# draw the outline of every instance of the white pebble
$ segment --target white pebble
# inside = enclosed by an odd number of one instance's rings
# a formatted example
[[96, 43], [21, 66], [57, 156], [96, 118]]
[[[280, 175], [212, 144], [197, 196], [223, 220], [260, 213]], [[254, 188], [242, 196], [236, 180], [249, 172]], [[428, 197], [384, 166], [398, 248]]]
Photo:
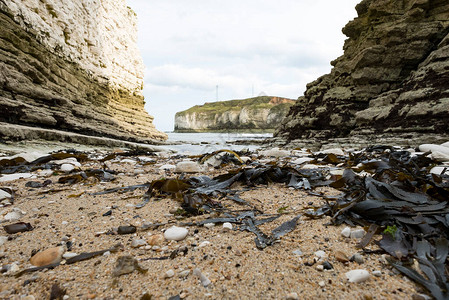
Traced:
[[108, 256], [112, 253], [109, 251], [107, 251], [103, 253], [103, 256]]
[[211, 228], [215, 226], [215, 224], [213, 223], [205, 223], [203, 226], [207, 228]]
[[351, 229], [349, 227], [345, 227], [341, 232], [341, 235], [345, 237], [349, 237], [351, 233]]
[[71, 252], [66, 252], [61, 256], [65, 259], [69, 259], [78, 255], [77, 253]]
[[291, 292], [293, 293], [289, 293], [285, 298], [287, 300], [298, 300], [300, 299], [297, 293], [295, 292]]
[[174, 277], [175, 273], [173, 269], [169, 269], [171, 270], [166, 271], [164, 275], [164, 278], [170, 278]]
[[350, 236], [351, 238], [358, 239], [363, 238], [363, 237], [365, 234], [366, 233], [364, 229], [357, 229], [353, 231], [351, 231]]
[[137, 248], [143, 246], [145, 246], [147, 244], [145, 240], [141, 239], [134, 239], [131, 244], [132, 249], [133, 248]]
[[5, 243], [8, 239], [8, 237], [4, 236], [0, 236], [0, 245], [1, 247], [4, 243], [5, 245]]
[[11, 198], [11, 194], [10, 194], [5, 191], [1, 189], [0, 190], [0, 200], [7, 199]]
[[301, 256], [303, 255], [303, 252], [299, 249], [297, 249], [291, 252], [296, 255]]
[[66, 221], [62, 221], [61, 224], [63, 225], [67, 225], [69, 223]]
[[233, 228], [233, 227], [232, 223], [226, 222], [224, 224], [223, 222], [223, 226], [222, 224], [224, 230], [232, 230]]
[[370, 277], [370, 275], [368, 271], [363, 269], [355, 269], [357, 270], [352, 270], [348, 272], [345, 273], [345, 275], [348, 279], [349, 282], [357, 283], [365, 281], [369, 279]]
[[211, 282], [205, 275], [201, 273], [200, 269], [196, 268], [195, 268], [193, 272], [193, 275], [197, 276], [200, 280], [201, 284], [205, 287], [206, 287], [211, 284]]
[[317, 265], [316, 268], [316, 270], [321, 271], [321, 272], [324, 271], [324, 266], [322, 265]]
[[324, 287], [325, 286], [325, 282], [323, 281], [321, 281], [318, 283], [320, 287]]
[[377, 277], [381, 277], [382, 273], [381, 271], [377, 270], [375, 271], [373, 271], [372, 274]]
[[205, 247], [211, 243], [208, 241], [204, 241], [200, 243], [198, 247], [199, 248]]
[[164, 235], [165, 239], [170, 240], [180, 241], [184, 239], [187, 235], [188, 234], [188, 230], [185, 228], [180, 227], [172, 226], [164, 232]]
[[327, 254], [324, 251], [320, 250], [318, 251], [317, 251], [313, 254], [321, 260], [327, 258]]
[[183, 270], [185, 271], [181, 271], [178, 275], [179, 278], [185, 278], [190, 274], [190, 270]]
[[63, 164], [60, 166], [60, 170], [64, 172], [70, 172], [74, 170], [75, 168], [75, 166], [71, 164], [65, 163], [67, 164]]
[[198, 163], [190, 161], [181, 161], [176, 165], [175, 172], [178, 173], [197, 173], [202, 171], [202, 168]]

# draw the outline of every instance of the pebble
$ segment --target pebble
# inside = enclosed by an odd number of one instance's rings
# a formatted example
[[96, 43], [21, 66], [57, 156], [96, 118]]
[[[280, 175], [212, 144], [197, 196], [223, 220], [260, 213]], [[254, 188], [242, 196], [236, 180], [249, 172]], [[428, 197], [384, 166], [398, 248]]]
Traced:
[[437, 152], [447, 155], [449, 155], [449, 147], [444, 146], [446, 143], [442, 145], [430, 144], [424, 144], [419, 146], [419, 150], [423, 152], [426, 152], [431, 151], [432, 153]]
[[4, 236], [0, 236], [0, 245], [1, 247], [4, 243], [5, 245], [5, 243], [8, 239], [8, 237]]
[[62, 164], [60, 167], [60, 170], [67, 173], [73, 171], [75, 168], [75, 166], [71, 164], [65, 163], [66, 164]]
[[315, 269], [316, 267], [316, 271], [317, 270], [321, 272], [324, 271], [324, 266], [322, 265], [316, 265]]
[[319, 153], [326, 154], [331, 154], [338, 155], [342, 156], [345, 155], [344, 151], [340, 148], [331, 148], [333, 149], [328, 149], [320, 151]]
[[38, 172], [38, 175], [41, 177], [48, 177], [52, 175], [53, 174], [53, 170], [49, 169], [44, 169], [46, 170], [42, 170]]
[[117, 231], [119, 235], [120, 234], [130, 234], [135, 233], [137, 229], [136, 228], [136, 227], [132, 225], [130, 226], [119, 226]]
[[203, 226], [207, 228], [211, 228], [215, 226], [215, 224], [213, 223], [205, 223]]
[[357, 270], [352, 270], [348, 272], [345, 273], [345, 275], [348, 279], [349, 282], [357, 283], [365, 281], [369, 279], [370, 277], [370, 275], [368, 271], [363, 269], [355, 269]]
[[190, 161], [181, 161], [176, 165], [175, 172], [178, 173], [197, 173], [202, 171], [202, 169], [200, 165], [198, 163]]
[[165, 164], [160, 167], [158, 168], [161, 170], [172, 170], [176, 169], [176, 166], [171, 164]]
[[47, 249], [43, 251], [37, 253], [30, 259], [30, 263], [35, 266], [43, 266], [51, 264], [53, 264], [61, 262], [63, 253], [65, 252], [65, 248], [61, 246], [60, 247], [56, 247]]
[[326, 261], [322, 263], [322, 265], [324, 269], [325, 270], [329, 270], [333, 269], [333, 266], [330, 262]]
[[372, 274], [377, 277], [381, 277], [382, 276], [382, 272], [378, 270], [374, 271], [373, 270]]
[[431, 174], [442, 175], [449, 175], [449, 166], [436, 166], [438, 167], [433, 167], [430, 171]]
[[352, 230], [348, 227], [346, 227], [341, 231], [341, 235], [345, 237], [350, 237], [351, 231]]
[[196, 268], [193, 271], [193, 275], [194, 275], [200, 279], [201, 284], [205, 287], [206, 287], [211, 284], [211, 281], [202, 273], [200, 269]]
[[325, 286], [325, 282], [323, 281], [321, 281], [317, 284], [321, 287], [324, 287]]
[[178, 276], [179, 278], [183, 278], [183, 279], [187, 277], [188, 277], [189, 273], [190, 275], [190, 270], [185, 270], [180, 272], [179, 272]]
[[173, 269], [169, 269], [171, 270], [166, 271], [164, 275], [164, 277], [165, 279], [174, 277], [175, 273]]
[[222, 226], [224, 230], [232, 230], [233, 228], [233, 227], [232, 223], [226, 222], [222, 224]]
[[132, 159], [123, 159], [119, 161], [122, 163], [131, 164], [136, 164], [136, 161]]
[[134, 239], [131, 244], [132, 249], [133, 248], [137, 248], [143, 246], [144, 246], [148, 243], [145, 240], [141, 239]]
[[10, 174], [2, 175], [0, 178], [0, 182], [4, 182], [11, 181], [23, 178], [35, 178], [35, 175], [34, 175], [30, 173], [13, 173], [15, 174]]
[[299, 249], [297, 249], [291, 252], [296, 255], [301, 256], [303, 255], [303, 252]]
[[4, 220], [9, 221], [9, 222], [16, 221], [23, 217], [25, 214], [26, 213], [22, 211], [18, 208], [13, 208], [13, 210], [5, 215], [4, 218]]
[[165, 240], [164, 235], [162, 234], [155, 234], [157, 235], [153, 235], [148, 238], [147, 239], [148, 244], [152, 246], [161, 245]]
[[321, 260], [325, 258], [327, 258], [327, 254], [324, 251], [320, 250], [318, 251], [317, 251], [313, 254], [317, 257], [318, 257], [319, 260]]
[[361, 255], [357, 253], [355, 254], [350, 257], [350, 261], [352, 261], [358, 263], [359, 265], [364, 263], [364, 259], [363, 259], [362, 255]]
[[284, 298], [287, 300], [298, 300], [300, 299], [297, 293], [295, 292], [294, 292], [287, 294], [288, 295]]
[[349, 262], [349, 259], [345, 253], [341, 251], [336, 251], [334, 257], [335, 255], [335, 259], [340, 262], [344, 263]]
[[65, 253], [61, 256], [65, 259], [69, 259], [74, 257], [78, 255], [77, 253], [71, 252], [67, 252]]
[[209, 245], [210, 244], [212, 244], [208, 241], [204, 241], [200, 243], [198, 247], [199, 248], [205, 247]]
[[363, 238], [363, 237], [366, 233], [364, 229], [357, 229], [353, 231], [351, 231], [350, 236], [351, 238], [358, 239]]
[[297, 159], [291, 162], [294, 164], [298, 164], [298, 165], [308, 162], [312, 161], [315, 159], [308, 157], [302, 157]]
[[116, 277], [126, 274], [132, 273], [135, 269], [136, 270], [142, 273], [144, 273], [148, 270], [142, 268], [138, 263], [138, 262], [134, 257], [130, 256], [122, 256], [117, 259], [115, 267], [112, 273], [113, 276]]
[[0, 200], [6, 199], [10, 199], [11, 198], [11, 194], [10, 194], [2, 189], [0, 189]]
[[276, 147], [277, 148], [268, 149], [270, 150], [259, 151], [259, 155], [265, 156], [268, 157], [285, 157], [291, 155], [290, 151], [286, 150], [283, 150]]
[[180, 241], [184, 239], [187, 235], [188, 234], [188, 230], [185, 228], [180, 227], [172, 226], [164, 232], [164, 236], [166, 240], [171, 240]]

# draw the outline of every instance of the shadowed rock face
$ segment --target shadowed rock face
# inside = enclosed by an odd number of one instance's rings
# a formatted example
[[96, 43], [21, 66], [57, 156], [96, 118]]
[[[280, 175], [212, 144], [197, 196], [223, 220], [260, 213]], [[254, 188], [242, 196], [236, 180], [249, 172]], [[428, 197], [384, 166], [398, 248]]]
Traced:
[[154, 140], [166, 139], [166, 135], [156, 130], [152, 122], [153, 118], [144, 110], [144, 99], [141, 92], [143, 85], [143, 64], [136, 42], [136, 17], [133, 11], [126, 7], [125, 1], [60, 1], [0, 0], [0, 122], [63, 130], [90, 135], [109, 137], [125, 140], [150, 143]]
[[343, 33], [349, 37], [345, 42], [343, 55], [331, 63], [334, 67], [330, 74], [324, 75], [308, 85], [305, 93], [292, 108], [275, 134], [289, 140], [314, 137], [319, 138], [342, 137], [354, 134], [372, 135], [377, 134], [417, 132], [426, 133], [448, 133], [449, 115], [449, 2], [445, 0], [365, 0], [356, 6], [358, 17], [343, 27]]

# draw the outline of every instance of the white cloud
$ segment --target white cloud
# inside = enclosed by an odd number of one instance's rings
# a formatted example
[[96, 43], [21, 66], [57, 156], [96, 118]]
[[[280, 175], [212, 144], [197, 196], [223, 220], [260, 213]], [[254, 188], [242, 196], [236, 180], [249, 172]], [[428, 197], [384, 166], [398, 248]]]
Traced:
[[128, 4], [136, 11], [139, 19], [139, 45], [147, 68], [144, 93], [147, 103], [146, 107], [155, 118], [155, 123], [161, 130], [172, 130], [174, 113], [197, 104], [215, 100], [216, 96], [215, 86], [219, 86], [219, 100], [248, 98], [252, 96], [253, 86], [255, 96], [262, 90], [268, 94], [294, 98], [301, 96], [307, 83], [330, 71], [330, 61], [341, 55], [344, 37], [340, 29], [356, 15], [354, 7], [360, 0], [263, 0], [173, 0], [167, 1], [145, 0], [127, 0]]

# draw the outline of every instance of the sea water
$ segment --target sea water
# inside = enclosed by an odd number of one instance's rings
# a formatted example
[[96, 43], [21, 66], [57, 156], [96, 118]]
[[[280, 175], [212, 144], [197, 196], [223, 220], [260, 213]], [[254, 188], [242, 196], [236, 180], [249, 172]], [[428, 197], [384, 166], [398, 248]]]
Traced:
[[[167, 132], [168, 138], [167, 143], [174, 143], [171, 145], [163, 146], [164, 149], [173, 150], [180, 154], [189, 155], [195, 155], [213, 152], [214, 151], [223, 149], [227, 149], [235, 151], [239, 151], [245, 149], [252, 151], [260, 148], [260, 142], [273, 136], [272, 133], [183, 133]], [[241, 143], [236, 141], [245, 141], [242, 145]]]

